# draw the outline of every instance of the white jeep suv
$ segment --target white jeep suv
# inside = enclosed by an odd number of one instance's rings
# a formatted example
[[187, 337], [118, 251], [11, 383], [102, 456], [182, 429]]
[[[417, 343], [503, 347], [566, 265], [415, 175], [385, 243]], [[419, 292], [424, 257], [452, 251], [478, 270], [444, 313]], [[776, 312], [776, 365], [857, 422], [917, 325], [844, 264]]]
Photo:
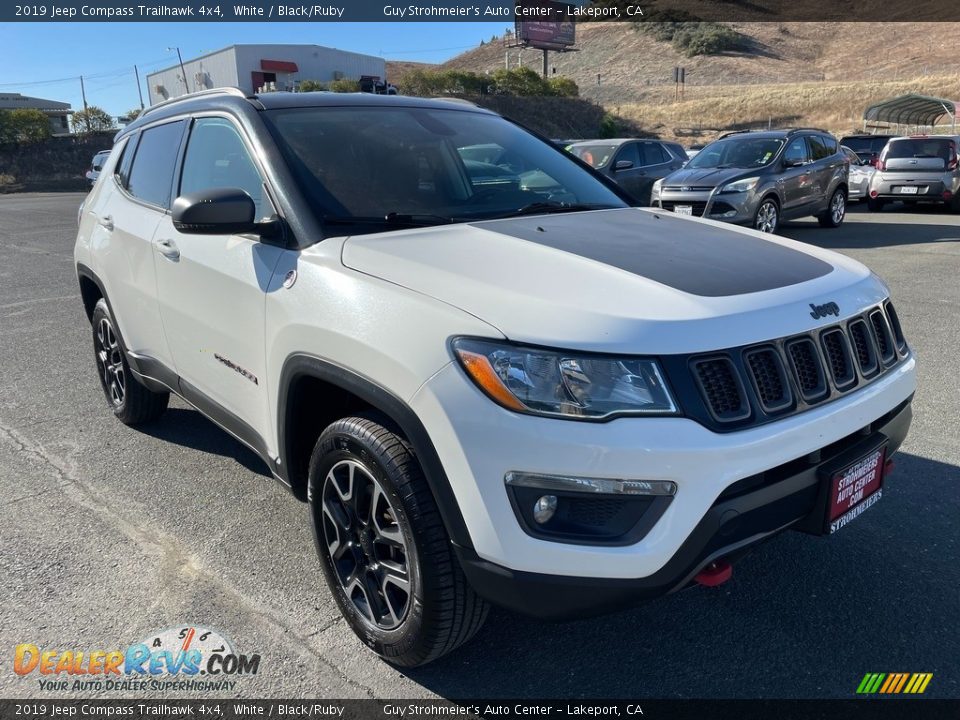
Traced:
[[[916, 366], [884, 284], [865, 267], [845, 256], [711, 221], [632, 207], [618, 187], [545, 140], [492, 113], [466, 104], [364, 94], [274, 93], [249, 98], [234, 89], [194, 94], [155, 106], [118, 134], [108, 162], [81, 210], [75, 257], [83, 301], [93, 329], [96, 365], [109, 406], [128, 425], [155, 421], [174, 392], [261, 456], [278, 480], [311, 505], [317, 548], [327, 584], [353, 630], [374, 650], [396, 665], [420, 665], [457, 647], [479, 630], [490, 603], [558, 620], [603, 612], [700, 583], [718, 584], [747, 547], [788, 528], [829, 535], [860, 515], [881, 497], [885, 477], [910, 425]], [[477, 148], [497, 146], [496, 165], [478, 158]]]

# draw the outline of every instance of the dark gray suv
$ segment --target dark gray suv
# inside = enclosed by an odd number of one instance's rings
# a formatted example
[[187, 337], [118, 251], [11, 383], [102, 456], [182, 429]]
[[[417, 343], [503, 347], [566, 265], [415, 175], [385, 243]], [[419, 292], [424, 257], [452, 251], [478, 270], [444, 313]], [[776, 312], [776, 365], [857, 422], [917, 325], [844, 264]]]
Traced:
[[566, 146], [566, 150], [618, 184], [636, 201], [643, 205], [650, 205], [652, 185], [658, 180], [681, 168], [689, 159], [683, 147], [677, 143], [652, 139], [617, 139], [578, 141]]
[[651, 205], [681, 214], [692, 215], [750, 226], [763, 232], [775, 233], [781, 221], [806, 216], [816, 216], [823, 227], [838, 227], [844, 221], [848, 186], [849, 161], [835, 138], [825, 131], [814, 129], [793, 129], [772, 131], [731, 133], [706, 146], [686, 166], [653, 184]]

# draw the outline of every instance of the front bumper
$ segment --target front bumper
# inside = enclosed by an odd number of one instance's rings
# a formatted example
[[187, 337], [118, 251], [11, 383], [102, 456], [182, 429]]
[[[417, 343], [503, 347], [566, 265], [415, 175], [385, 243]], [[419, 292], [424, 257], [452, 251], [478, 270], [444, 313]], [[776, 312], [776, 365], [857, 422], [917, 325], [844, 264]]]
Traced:
[[822, 509], [818, 503], [821, 480], [819, 470], [824, 466], [854, 462], [868, 450], [885, 441], [888, 458], [900, 446], [907, 434], [912, 418], [911, 401], [907, 400], [872, 424], [813, 455], [783, 465], [735, 484], [722, 494], [697, 524], [679, 549], [660, 570], [647, 577], [633, 579], [585, 578], [516, 571], [482, 560], [473, 552], [457, 548], [459, 558], [469, 581], [478, 593], [495, 603], [517, 612], [546, 619], [561, 620], [601, 614], [673, 592], [690, 585], [698, 572], [716, 559], [736, 560], [757, 544], [786, 529], [803, 524], [808, 519], [812, 525], [822, 521]]
[[707, 189], [684, 191], [669, 187], [662, 188], [659, 197], [652, 199], [652, 206], [675, 212], [677, 207], [691, 207], [691, 215], [737, 224], [752, 224], [759, 198], [754, 191], [731, 193], [720, 193], [715, 189]]
[[[727, 433], [715, 433], [692, 419], [681, 417], [620, 418], [606, 422], [579, 422], [515, 414], [496, 405], [469, 381], [458, 365], [451, 363], [433, 376], [410, 400], [411, 409], [417, 414], [434, 444], [467, 529], [477, 559], [511, 573], [532, 573], [570, 578], [630, 580], [654, 577], [671, 563], [723, 493], [735, 483], [793, 462], [857, 433], [909, 399], [915, 390], [915, 359], [911, 356], [862, 389], [798, 414], [758, 426]], [[503, 480], [509, 471], [585, 477], [671, 481], [676, 484], [676, 493], [656, 524], [637, 542], [620, 546], [563, 543], [530, 536], [519, 523]]]

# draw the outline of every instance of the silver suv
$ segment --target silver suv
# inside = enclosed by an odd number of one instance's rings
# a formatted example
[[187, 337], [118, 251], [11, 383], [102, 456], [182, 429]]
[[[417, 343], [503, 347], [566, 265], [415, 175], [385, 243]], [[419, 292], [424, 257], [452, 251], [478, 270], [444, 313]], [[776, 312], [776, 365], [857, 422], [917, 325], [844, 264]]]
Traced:
[[955, 212], [960, 212], [960, 172], [957, 150], [960, 136], [912, 136], [892, 138], [883, 150], [877, 163], [877, 171], [871, 179], [868, 202], [869, 210], [880, 211], [886, 203], [900, 200], [912, 205], [918, 202], [946, 203]]
[[747, 225], [763, 232], [774, 233], [782, 220], [814, 215], [823, 227], [839, 227], [844, 220], [847, 200], [849, 161], [835, 138], [825, 131], [813, 129], [795, 129], [771, 131], [730, 133], [703, 148], [686, 166], [653, 185], [651, 204], [676, 213]]

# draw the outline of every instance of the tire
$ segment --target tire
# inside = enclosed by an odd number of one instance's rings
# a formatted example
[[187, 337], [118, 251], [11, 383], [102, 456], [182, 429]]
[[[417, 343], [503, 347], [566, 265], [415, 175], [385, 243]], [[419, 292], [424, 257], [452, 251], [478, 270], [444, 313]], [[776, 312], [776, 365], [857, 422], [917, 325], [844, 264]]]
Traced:
[[776, 232], [779, 226], [780, 218], [779, 212], [780, 208], [776, 200], [772, 197], [767, 197], [762, 200], [755, 213], [753, 224], [753, 228], [759, 231], [772, 234]]
[[818, 216], [818, 221], [821, 227], [830, 228], [837, 228], [842, 224], [845, 217], [846, 209], [846, 194], [843, 188], [837, 188], [831, 196], [827, 209]]
[[153, 392], [140, 382], [130, 371], [126, 353], [121, 342], [108, 306], [104, 299], [100, 299], [95, 306], [91, 319], [95, 358], [101, 385], [108, 405], [119, 420], [130, 427], [145, 424], [156, 419], [166, 410], [169, 400], [169, 392]]
[[357, 416], [338, 420], [320, 433], [309, 464], [309, 494], [315, 542], [326, 582], [348, 624], [359, 638], [385, 660], [397, 666], [416, 667], [436, 659], [468, 641], [480, 629], [488, 613], [488, 604], [471, 589], [455, 556], [435, 502], [419, 464], [406, 441], [383, 425], [387, 422], [378, 418]]
[[868, 198], [867, 202], [869, 210], [873, 212], [881, 212], [886, 202], [883, 200], [872, 198]]

